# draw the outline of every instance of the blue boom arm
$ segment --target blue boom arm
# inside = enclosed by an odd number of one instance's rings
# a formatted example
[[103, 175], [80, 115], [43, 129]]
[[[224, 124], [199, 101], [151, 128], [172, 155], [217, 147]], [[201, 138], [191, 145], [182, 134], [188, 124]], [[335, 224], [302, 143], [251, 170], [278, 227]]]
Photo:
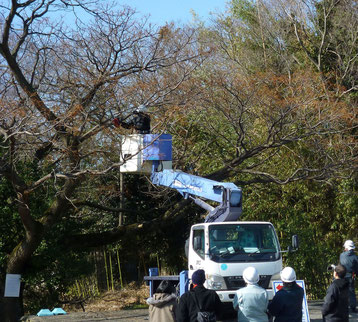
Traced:
[[[170, 170], [164, 170], [158, 172], [152, 171], [151, 180], [154, 184], [169, 187], [175, 189], [185, 197], [183, 198], [189, 198], [194, 200], [194, 202], [209, 212], [204, 222], [216, 222], [235, 221], [240, 217], [242, 210], [242, 190], [232, 183], [219, 182], [212, 180], [189, 174], [180, 171]], [[215, 208], [199, 198], [202, 198], [221, 203]]]
[[[144, 164], [151, 165], [151, 180], [154, 184], [169, 187], [177, 190], [186, 198], [190, 198], [197, 204], [209, 212], [204, 222], [216, 222], [235, 221], [240, 217], [242, 210], [242, 196], [241, 189], [232, 183], [219, 182], [178, 171], [170, 170], [164, 166], [166, 162], [170, 162], [171, 169], [172, 151], [172, 137], [168, 134], [137, 134], [123, 141], [122, 148], [123, 156], [132, 156], [133, 160], [130, 166], [121, 168], [122, 171], [131, 172], [147, 173], [148, 169], [144, 167]], [[200, 198], [220, 203], [217, 207], [213, 207]], [[124, 159], [124, 162], [128, 161]]]

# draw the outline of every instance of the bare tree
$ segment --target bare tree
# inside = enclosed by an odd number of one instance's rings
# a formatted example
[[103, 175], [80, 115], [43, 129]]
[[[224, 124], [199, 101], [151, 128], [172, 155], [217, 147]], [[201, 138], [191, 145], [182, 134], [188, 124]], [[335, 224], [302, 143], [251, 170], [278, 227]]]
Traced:
[[211, 161], [202, 162], [217, 170], [208, 173], [209, 177], [221, 180], [231, 178], [242, 186], [254, 183], [270, 183], [284, 184], [298, 180], [309, 179], [327, 181], [342, 176], [348, 176], [355, 171], [357, 158], [357, 146], [353, 133], [356, 127], [355, 114], [348, 103], [326, 104], [324, 88], [320, 86], [320, 79], [307, 72], [305, 74], [297, 73], [290, 78], [282, 76], [278, 78], [268, 73], [244, 78], [238, 73], [229, 74], [216, 72], [210, 78], [210, 91], [203, 95], [201, 103], [196, 102], [195, 115], [200, 115], [200, 123], [195, 124], [203, 136], [203, 132], [210, 143], [201, 158], [211, 155], [217, 156]]
[[[0, 68], [1, 86], [1, 147], [0, 174], [11, 183], [17, 195], [18, 210], [24, 229], [24, 239], [9, 255], [6, 272], [20, 274], [24, 273], [26, 265], [39, 245], [44, 235], [56, 223], [62, 220], [74, 204], [71, 199], [75, 198], [76, 189], [85, 183], [87, 178], [106, 174], [120, 166], [119, 158], [110, 156], [119, 146], [119, 130], [112, 127], [112, 118], [127, 116], [140, 104], [146, 105], [150, 112], [155, 115], [155, 108], [164, 104], [168, 94], [175, 92], [200, 62], [202, 54], [191, 45], [195, 39], [193, 29], [176, 29], [170, 25], [159, 28], [148, 26], [146, 20], [139, 20], [132, 9], [126, 7], [114, 10], [110, 7], [100, 7], [98, 1], [64, 1], [58, 0], [36, 1], [14, 1], [1, 6], [1, 35], [0, 52], [2, 59]], [[41, 218], [35, 218], [30, 205], [32, 195], [50, 181], [56, 191], [53, 201]], [[70, 29], [59, 22], [51, 24], [51, 10], [72, 10], [85, 12], [90, 22], [83, 24], [79, 19], [75, 20], [75, 28]], [[36, 162], [42, 171], [36, 181], [28, 182], [16, 165], [25, 160]], [[18, 312], [16, 298], [2, 298], [6, 311], [3, 321], [14, 321]], [[163, 70], [174, 71], [170, 80], [163, 77]], [[154, 126], [162, 127], [158, 120]]]
[[[203, 46], [210, 44], [213, 51], [210, 57], [203, 66], [196, 85], [202, 89], [194, 101], [186, 105], [187, 112], [183, 128], [172, 129], [186, 139], [182, 142], [197, 142], [197, 149], [184, 144], [180, 148], [182, 165], [197, 164], [196, 170], [218, 180], [231, 179], [241, 185], [272, 182], [282, 184], [307, 179], [329, 182], [331, 178], [351, 175], [356, 169], [357, 154], [356, 129], [356, 105], [345, 96], [350, 90], [342, 91], [342, 86], [333, 84], [327, 79], [321, 58], [315, 57], [315, 67], [304, 61], [298, 62], [292, 47], [295, 32], [289, 29], [291, 22], [279, 16], [276, 10], [277, 2], [266, 3], [258, 19], [256, 7], [248, 0], [245, 6], [227, 16], [219, 16], [214, 26], [202, 33], [201, 42]], [[303, 25], [314, 29], [312, 21], [304, 20], [303, 12], [300, 17]], [[331, 34], [338, 32], [337, 25], [330, 30]], [[338, 5], [329, 1], [321, 5]], [[265, 48], [260, 44], [265, 36]], [[298, 45], [299, 54], [302, 58], [302, 50]], [[328, 48], [325, 44], [320, 55]], [[355, 45], [349, 50], [354, 51]]]

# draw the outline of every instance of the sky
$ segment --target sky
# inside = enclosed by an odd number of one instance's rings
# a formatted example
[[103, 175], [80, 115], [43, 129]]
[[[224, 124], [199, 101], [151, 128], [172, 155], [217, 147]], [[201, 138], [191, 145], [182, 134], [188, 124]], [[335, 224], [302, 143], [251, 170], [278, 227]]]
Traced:
[[135, 9], [139, 15], [146, 15], [150, 14], [149, 22], [158, 25], [163, 25], [167, 22], [171, 22], [172, 21], [182, 23], [189, 23], [192, 19], [191, 9], [195, 12], [202, 21], [208, 21], [210, 16], [210, 12], [224, 12], [226, 7], [226, 0], [119, 0], [120, 4], [129, 6]]

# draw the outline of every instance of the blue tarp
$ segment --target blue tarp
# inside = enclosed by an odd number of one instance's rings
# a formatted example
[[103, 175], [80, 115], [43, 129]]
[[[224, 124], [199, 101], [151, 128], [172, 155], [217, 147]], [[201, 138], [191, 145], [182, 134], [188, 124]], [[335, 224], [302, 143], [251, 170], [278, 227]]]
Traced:
[[50, 316], [55, 315], [48, 309], [41, 309], [37, 314], [37, 316]]
[[55, 315], [63, 315], [68, 313], [61, 308], [56, 308], [52, 310], [52, 313]]

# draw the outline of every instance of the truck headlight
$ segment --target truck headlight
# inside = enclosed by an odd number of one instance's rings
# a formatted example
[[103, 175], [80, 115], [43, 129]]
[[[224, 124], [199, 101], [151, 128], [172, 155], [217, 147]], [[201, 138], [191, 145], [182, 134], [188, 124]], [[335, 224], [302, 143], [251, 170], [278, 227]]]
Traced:
[[223, 277], [218, 275], [212, 275], [208, 274], [206, 282], [207, 282], [207, 287], [208, 289], [217, 290], [226, 289], [226, 284]]

